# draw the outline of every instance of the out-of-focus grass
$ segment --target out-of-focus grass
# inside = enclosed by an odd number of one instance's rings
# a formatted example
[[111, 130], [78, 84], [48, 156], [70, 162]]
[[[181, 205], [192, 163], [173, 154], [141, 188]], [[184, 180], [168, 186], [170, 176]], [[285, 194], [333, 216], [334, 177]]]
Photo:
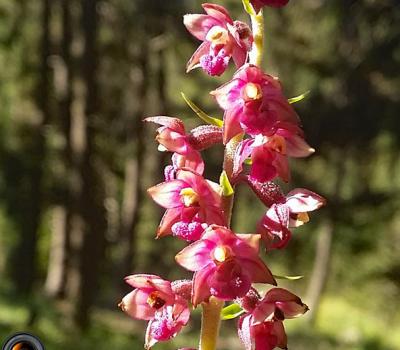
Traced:
[[[30, 303], [25, 300], [15, 300], [9, 296], [0, 295], [0, 340], [2, 344], [11, 333], [18, 331], [26, 331], [34, 333], [41, 338], [47, 350], [68, 350], [72, 349], [81, 350], [94, 348], [99, 350], [138, 349], [143, 348], [144, 322], [136, 322], [129, 319], [123, 314], [117, 311], [95, 309], [92, 325], [88, 331], [81, 333], [68, 326], [60, 310], [62, 306], [56, 308], [43, 300], [36, 301], [37, 317], [33, 327], [26, 326], [30, 313], [26, 305]], [[288, 335], [290, 350], [393, 350], [400, 349], [400, 322], [393, 322], [389, 324], [383, 315], [377, 314], [367, 307], [363, 309], [353, 305], [339, 296], [324, 297], [315, 327], [311, 327], [305, 319], [289, 320], [285, 323]], [[171, 350], [186, 346], [195, 347], [197, 342], [197, 331], [192, 323], [181, 335], [171, 342], [156, 345], [155, 349], [166, 350]], [[219, 350], [230, 350], [243, 349], [234, 330], [235, 321], [223, 321]]]

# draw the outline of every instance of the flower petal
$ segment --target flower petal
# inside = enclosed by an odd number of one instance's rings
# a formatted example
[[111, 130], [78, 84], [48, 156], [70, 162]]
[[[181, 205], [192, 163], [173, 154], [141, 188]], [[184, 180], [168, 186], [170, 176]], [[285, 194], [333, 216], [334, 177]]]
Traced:
[[216, 19], [222, 24], [233, 24], [233, 22], [227, 10], [222, 6], [215, 4], [207, 3], [203, 3], [202, 6], [206, 13]]
[[179, 118], [164, 116], [155, 116], [153, 117], [149, 117], [144, 119], [144, 121], [148, 122], [152, 122], [164, 126], [181, 134], [185, 134], [185, 128], [183, 122]]
[[215, 247], [215, 243], [209, 240], [203, 239], [198, 241], [197, 241], [186, 247], [177, 254], [175, 258], [178, 264], [190, 271], [198, 271], [204, 269], [208, 264], [212, 263], [210, 252]]
[[204, 41], [209, 30], [213, 27], [220, 24], [218, 20], [209, 15], [199, 14], [188, 14], [183, 16], [183, 22], [188, 31], [199, 40]]
[[183, 188], [188, 187], [184, 181], [180, 180], [173, 180], [171, 181], [163, 182], [148, 189], [147, 191], [154, 201], [161, 206], [168, 209], [182, 207], [183, 205], [181, 198], [180, 192]]
[[299, 213], [313, 211], [318, 209], [326, 203], [325, 199], [319, 195], [309, 190], [301, 188], [293, 190], [287, 194], [286, 204], [290, 209], [291, 212], [295, 213]]
[[211, 295], [209, 286], [208, 281], [210, 275], [214, 272], [216, 266], [210, 266], [201, 270], [196, 272], [193, 277], [193, 281], [192, 302], [193, 306], [195, 307], [202, 302], [208, 300]]
[[186, 66], [186, 71], [187, 73], [194, 69], [199, 67], [200, 65], [200, 58], [203, 56], [208, 54], [210, 49], [210, 43], [208, 42], [203, 42], [197, 49], [193, 54], [189, 60]]
[[133, 318], [145, 320], [149, 320], [153, 318], [155, 311], [147, 302], [150, 293], [137, 289], [128, 294], [124, 297], [119, 305], [122, 311], [126, 312], [129, 316]]

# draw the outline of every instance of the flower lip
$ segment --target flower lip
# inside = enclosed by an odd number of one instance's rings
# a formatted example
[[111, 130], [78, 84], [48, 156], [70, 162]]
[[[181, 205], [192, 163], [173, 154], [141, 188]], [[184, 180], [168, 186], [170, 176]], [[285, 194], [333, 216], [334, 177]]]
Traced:
[[180, 192], [181, 197], [183, 204], [184, 202], [185, 207], [189, 207], [199, 203], [199, 196], [192, 188], [188, 187], [189, 188], [183, 188]]
[[213, 259], [217, 264], [222, 263], [226, 261], [231, 258], [233, 254], [230, 248], [226, 246], [218, 246], [212, 251], [212, 255]]
[[225, 28], [218, 26], [213, 26], [208, 32], [206, 36], [206, 40], [216, 45], [220, 44], [221, 45], [225, 45], [229, 40], [229, 36], [228, 32]]
[[249, 101], [255, 101], [261, 99], [263, 95], [263, 93], [260, 85], [255, 83], [249, 82], [244, 87], [242, 91], [244, 101], [248, 102]]
[[147, 300], [147, 304], [153, 308], [157, 310], [164, 306], [166, 303], [166, 301], [162, 298], [160, 297], [160, 293], [157, 291], [153, 291], [155, 292], [150, 293]]

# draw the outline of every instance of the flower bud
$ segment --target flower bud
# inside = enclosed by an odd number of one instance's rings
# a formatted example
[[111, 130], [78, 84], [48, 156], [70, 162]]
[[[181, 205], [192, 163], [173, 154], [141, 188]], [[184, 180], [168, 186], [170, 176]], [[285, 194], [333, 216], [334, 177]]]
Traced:
[[182, 279], [184, 280], [177, 280], [172, 282], [171, 284], [173, 292], [183, 298], [184, 300], [189, 301], [191, 300], [192, 284], [192, 280]]
[[270, 207], [272, 204], [280, 202], [285, 202], [285, 197], [278, 185], [271, 181], [265, 182], [260, 182], [249, 176], [245, 176], [245, 180], [253, 191], [266, 206]]
[[199, 151], [206, 149], [214, 145], [222, 142], [222, 129], [216, 126], [212, 125], [202, 125], [195, 128], [190, 132], [188, 136], [188, 140], [191, 146], [195, 149]]

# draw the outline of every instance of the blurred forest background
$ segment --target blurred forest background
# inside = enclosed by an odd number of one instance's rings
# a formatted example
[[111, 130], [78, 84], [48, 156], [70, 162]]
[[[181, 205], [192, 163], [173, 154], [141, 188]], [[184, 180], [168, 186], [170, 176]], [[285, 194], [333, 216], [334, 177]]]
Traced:
[[[138, 349], [142, 348], [145, 323], [131, 320], [117, 309], [117, 303], [129, 289], [122, 282], [123, 277], [133, 272], [155, 273], [172, 280], [187, 274], [174, 263], [173, 256], [184, 244], [170, 237], [156, 242], [154, 236], [162, 212], [146, 195], [145, 188], [162, 180], [162, 166], [170, 157], [158, 152], [154, 140], [155, 128], [141, 122], [144, 116], [161, 115], [180, 116], [189, 127], [201, 123], [180, 97], [180, 90], [208, 112], [220, 117], [222, 113], [207, 92], [230, 78], [233, 70], [214, 80], [197, 71], [186, 76], [185, 64], [199, 43], [186, 32], [181, 20], [184, 13], [201, 13], [199, 0], [0, 0], [0, 344], [11, 332], [28, 330], [38, 335], [49, 350], [86, 349]], [[312, 309], [305, 319], [288, 321], [289, 347], [293, 350], [313, 349], [390, 350], [400, 349], [400, 7], [399, 0], [296, 0], [283, 9], [267, 9], [265, 70], [281, 78], [288, 98], [311, 90], [306, 99], [296, 104], [309, 142], [318, 151], [310, 159], [293, 161], [293, 182], [286, 188], [307, 187], [328, 198], [328, 206], [312, 216], [311, 222], [296, 231], [288, 249], [270, 254], [267, 261], [274, 273], [284, 275], [304, 275], [304, 279], [282, 283], [299, 294]], [[232, 226], [239, 231], [251, 233], [264, 208], [246, 188], [239, 188]], [[195, 315], [186, 331], [171, 343], [156, 346], [160, 349], [175, 349], [182, 346], [196, 346], [199, 318]], [[206, 151], [208, 178], [216, 180], [221, 170], [222, 147]], [[224, 321], [220, 349], [240, 349], [232, 321]], [[247, 21], [239, 0], [215, 1], [229, 8], [233, 17]]]

